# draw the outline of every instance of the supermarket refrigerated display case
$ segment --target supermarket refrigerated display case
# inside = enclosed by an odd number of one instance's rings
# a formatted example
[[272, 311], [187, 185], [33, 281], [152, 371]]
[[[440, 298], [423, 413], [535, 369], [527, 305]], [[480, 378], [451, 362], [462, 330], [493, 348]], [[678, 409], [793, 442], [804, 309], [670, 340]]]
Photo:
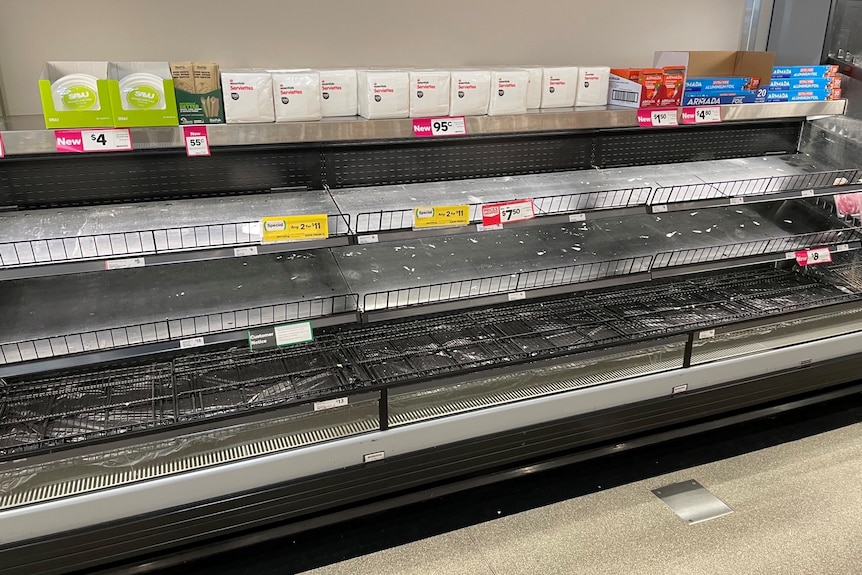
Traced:
[[[833, 194], [859, 191], [862, 175], [847, 142], [825, 142], [815, 117], [842, 115], [845, 102], [724, 106], [720, 125], [638, 129], [634, 110], [573, 110], [468, 119], [468, 137], [414, 140], [410, 121], [335, 120], [285, 125], [210, 127], [212, 158], [186, 158], [177, 128], [132, 129], [135, 152], [74, 156], [55, 154], [52, 133], [18, 118], [5, 120], [1, 132], [7, 155], [0, 167], [0, 259], [0, 572], [55, 573], [157, 554], [213, 539], [355, 510], [369, 501], [578, 449], [846, 384], [855, 380], [860, 344], [860, 221], [836, 212]], [[328, 237], [304, 242], [262, 243], [262, 216], [326, 214]], [[490, 230], [482, 223], [482, 205], [516, 199], [532, 199], [536, 217]], [[265, 350], [250, 350], [250, 334], [309, 321], [314, 341]], [[470, 224], [442, 229], [416, 228], [414, 207], [466, 205]], [[830, 260], [820, 265], [800, 265], [805, 257]]]

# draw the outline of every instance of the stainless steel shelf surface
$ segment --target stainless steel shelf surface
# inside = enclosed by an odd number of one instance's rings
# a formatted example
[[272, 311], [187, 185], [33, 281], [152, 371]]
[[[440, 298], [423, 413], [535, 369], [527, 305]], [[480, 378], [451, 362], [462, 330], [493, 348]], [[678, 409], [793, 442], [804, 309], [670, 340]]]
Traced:
[[[625, 208], [640, 207], [644, 210], [650, 198], [649, 188], [694, 187], [685, 199], [727, 197], [720, 188], [703, 185], [718, 182], [759, 179], [745, 191], [750, 195], [756, 195], [770, 184], [759, 180], [824, 172], [836, 168], [800, 154], [685, 163], [578, 171], [560, 173], [399, 185], [336, 189], [331, 192], [340, 210], [350, 217], [353, 232], [360, 235], [397, 230], [411, 230], [413, 223], [412, 208], [425, 206], [470, 205], [470, 222], [481, 222], [481, 204], [525, 198], [540, 198], [536, 203], [537, 213], [544, 215], [558, 213], [583, 213], [586, 220], [604, 216]], [[422, 230], [411, 234], [396, 236], [396, 239], [446, 234], [438, 230]], [[698, 186], [704, 186], [705, 190], [693, 189]]]
[[179, 266], [159, 266], [70, 275], [56, 278], [31, 278], [0, 283], [0, 314], [4, 318], [0, 331], [0, 361], [9, 363], [194, 337], [264, 325], [308, 319], [350, 311], [350, 305], [337, 299], [350, 300], [348, 288], [331, 254], [326, 249], [285, 254], [195, 262]]
[[[412, 121], [408, 119], [388, 120], [366, 120], [359, 118], [334, 118], [313, 122], [258, 124], [243, 125], [237, 124], [207, 126], [210, 145], [215, 147], [306, 142], [331, 142], [361, 140], [413, 139]], [[588, 108], [536, 111], [521, 115], [503, 116], [474, 116], [466, 118], [468, 135], [542, 132], [637, 127], [636, 109], [609, 107]], [[845, 100], [838, 101], [752, 104], [722, 106], [722, 121], [728, 122], [843, 114], [846, 106]], [[0, 121], [0, 131], [8, 155], [56, 153], [56, 145], [52, 131], [46, 130], [41, 116], [8, 117]], [[180, 128], [164, 128], [134, 128], [131, 133], [134, 149], [183, 148]]]
[[[684, 252], [691, 255], [681, 259], [665, 258], [664, 266], [678, 260], [696, 263], [708, 257], [720, 260], [752, 254], [734, 247], [740, 244], [775, 238], [780, 240], [769, 245], [774, 259], [784, 259], [784, 251], [801, 248], [795, 236], [831, 229], [832, 224], [826, 217], [798, 204], [788, 203], [779, 207], [745, 206], [653, 215], [644, 215], [498, 231], [381, 244], [335, 248], [333, 252], [352, 292], [359, 293], [365, 312], [495, 295], [520, 290], [579, 283], [579, 278], [600, 279], [607, 274], [623, 276], [649, 272], [656, 254]], [[838, 231], [836, 237], [850, 239], [853, 233]], [[604, 262], [614, 262], [609, 269], [601, 269]], [[721, 250], [700, 250], [719, 246], [727, 246]], [[426, 286], [440, 286], [433, 289], [418, 289]]]
[[[329, 214], [329, 240], [307, 241], [272, 244], [267, 247], [270, 251], [302, 250], [323, 245], [342, 245], [347, 243], [348, 223], [325, 191], [292, 191], [260, 195], [248, 195], [226, 198], [213, 198], [85, 207], [73, 207], [0, 213], [0, 280], [8, 276], [9, 268], [98, 260], [104, 270], [106, 266], [104, 260], [160, 254], [175, 254], [171, 261], [184, 261], [207, 258], [198, 252], [261, 244], [261, 217], [273, 216]], [[81, 270], [79, 266], [67, 266], [65, 274]], [[218, 257], [233, 257], [235, 252], [227, 249]], [[158, 263], [158, 259], [152, 259], [148, 263]]]

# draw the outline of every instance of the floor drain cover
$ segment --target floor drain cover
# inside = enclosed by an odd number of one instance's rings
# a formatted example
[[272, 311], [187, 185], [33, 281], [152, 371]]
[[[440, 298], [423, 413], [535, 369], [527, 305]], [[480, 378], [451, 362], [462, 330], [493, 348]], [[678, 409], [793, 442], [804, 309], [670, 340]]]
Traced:
[[677, 515], [689, 524], [694, 524], [717, 518], [733, 512], [728, 506], [695, 480], [690, 480], [651, 490], [654, 494], [673, 510]]

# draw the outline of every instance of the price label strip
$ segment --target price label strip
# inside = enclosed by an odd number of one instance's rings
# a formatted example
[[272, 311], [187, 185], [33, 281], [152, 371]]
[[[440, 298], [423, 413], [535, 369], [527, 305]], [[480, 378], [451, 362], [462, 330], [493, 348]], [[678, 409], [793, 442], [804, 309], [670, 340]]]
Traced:
[[431, 118], [415, 118], [412, 123], [414, 136], [419, 137], [440, 137], [465, 135], [467, 134], [465, 117], [459, 117]]
[[455, 205], [451, 206], [445, 206], [423, 207], [415, 208], [413, 212], [413, 229], [426, 229], [452, 227], [461, 227], [469, 225], [470, 219], [470, 210], [469, 205]]
[[208, 139], [208, 134], [206, 126], [182, 126], [183, 134], [187, 157], [211, 156]]
[[694, 124], [700, 124], [721, 123], [721, 106], [705, 106], [703, 107], [684, 107], [682, 110], [682, 123], [687, 125]]
[[483, 205], [481, 209], [483, 227], [498, 226], [531, 219], [535, 218], [534, 203], [532, 198], [499, 203]]
[[262, 218], [262, 244], [272, 243], [324, 239], [329, 238], [328, 227], [328, 214], [316, 214], [314, 215], [280, 216], [266, 217]]
[[68, 153], [109, 152], [126, 151], [131, 151], [133, 148], [129, 129], [102, 129], [98, 130], [58, 130], [54, 132], [57, 152]]
[[795, 251], [795, 258], [799, 266], [806, 266], [816, 265], [833, 262], [832, 261], [831, 253], [829, 247], [823, 247], [804, 250]]
[[637, 118], [639, 127], [667, 127], [679, 125], [677, 108], [647, 109], [637, 109]]

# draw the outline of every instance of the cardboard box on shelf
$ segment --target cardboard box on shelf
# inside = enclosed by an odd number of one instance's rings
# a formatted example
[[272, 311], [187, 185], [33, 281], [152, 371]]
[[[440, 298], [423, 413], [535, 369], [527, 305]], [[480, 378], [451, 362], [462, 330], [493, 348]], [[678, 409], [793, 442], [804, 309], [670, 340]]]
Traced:
[[272, 77], [275, 118], [277, 122], [290, 121], [314, 121], [322, 118], [320, 77], [317, 71], [306, 69], [299, 70], [270, 70]]
[[409, 74], [405, 71], [387, 70], [359, 70], [358, 75], [358, 103], [359, 115], [368, 119], [386, 119], [405, 118], [409, 117]]
[[447, 70], [411, 70], [409, 74], [410, 88], [410, 117], [445, 117], [449, 115], [449, 107], [451, 73]]
[[761, 83], [761, 78], [745, 77], [732, 77], [702, 78], [689, 76], [685, 81], [685, 91], [689, 93], [694, 92], [720, 92], [724, 93], [733, 92], [757, 90]]
[[490, 99], [491, 73], [485, 70], [462, 69], [464, 70], [453, 70], [451, 75], [450, 94], [450, 116], [456, 116], [487, 115]]
[[575, 106], [603, 106], [608, 105], [610, 72], [610, 68], [603, 66], [588, 66], [586, 67], [579, 67], [578, 80], [578, 86], [576, 95]]
[[62, 128], [113, 127], [112, 105], [108, 87], [108, 62], [47, 62], [43, 66], [38, 84], [46, 128], [51, 129]]
[[769, 91], [806, 90], [841, 89], [841, 79], [839, 75], [835, 77], [820, 77], [798, 78], [772, 78], [768, 87]]
[[579, 71], [577, 67], [545, 67], [542, 74], [541, 109], [574, 107], [577, 93]]
[[358, 102], [357, 73], [355, 69], [320, 69], [321, 93], [321, 105], [323, 117], [357, 116], [358, 111]]
[[638, 108], [675, 107], [681, 104], [685, 71], [682, 67], [670, 66], [663, 68], [631, 69], [612, 69], [609, 86], [609, 102], [613, 105]]
[[531, 66], [523, 68], [529, 72], [529, 80], [527, 102], [527, 109], [536, 109], [541, 107], [543, 84], [543, 68], [536, 66]]
[[491, 70], [491, 91], [489, 101], [488, 115], [506, 115], [526, 113], [529, 84], [529, 72], [524, 69]]
[[[771, 77], [774, 66], [775, 54], [771, 52], [751, 51], [661, 51], [654, 54], [654, 63], [656, 67], [675, 66], [686, 67], [686, 82], [689, 78], [694, 79], [716, 78], [719, 83], [726, 81], [734, 85], [739, 83], [738, 78], [743, 78], [742, 87], [750, 86], [757, 82], [764, 84]], [[760, 87], [757, 91], [741, 89], [705, 91], [685, 88], [682, 105], [701, 105], [692, 102], [709, 102], [713, 104], [748, 103], [758, 101], [759, 92], [763, 91], [762, 95], [765, 99], [765, 90]]]
[[251, 123], [274, 122], [275, 118], [273, 104], [272, 75], [265, 70], [252, 69], [248, 70], [222, 70], [221, 79], [226, 123]]
[[834, 89], [810, 90], [769, 91], [766, 95], [766, 102], [792, 102], [837, 100], [841, 98], [841, 88], [832, 88]]
[[743, 91], [725, 94], [721, 93], [688, 93], [684, 95], [681, 105], [686, 106], [723, 105], [727, 105], [742, 104], [764, 102], [766, 98], [766, 89], [762, 88], [757, 91]]
[[805, 78], [828, 77], [835, 77], [838, 73], [838, 65], [817, 65], [815, 66], [780, 66], [774, 67], [771, 73], [771, 78]]
[[110, 95], [115, 127], [168, 126], [176, 126], [179, 122], [175, 92], [170, 66], [167, 62], [110, 62], [108, 69], [108, 90]]
[[174, 84], [174, 89], [179, 120], [180, 125], [207, 124], [221, 124], [225, 123], [218, 64], [209, 62], [171, 62], [169, 65]]

